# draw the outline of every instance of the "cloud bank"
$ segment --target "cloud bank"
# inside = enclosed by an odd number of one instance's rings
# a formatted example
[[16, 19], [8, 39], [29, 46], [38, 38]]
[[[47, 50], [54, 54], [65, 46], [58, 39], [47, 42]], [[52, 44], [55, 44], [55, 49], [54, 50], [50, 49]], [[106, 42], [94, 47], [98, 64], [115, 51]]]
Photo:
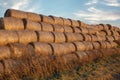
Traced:
[[73, 14], [79, 18], [85, 18], [83, 19], [90, 21], [88, 22], [92, 22], [96, 23], [102, 21], [113, 21], [120, 20], [120, 12], [116, 12], [106, 11], [101, 10], [94, 7], [89, 7], [88, 9], [84, 11], [85, 10], [81, 10]]
[[[35, 4], [37, 3], [32, 3], [32, 0], [0, 0], [0, 6], [6, 9], [9, 8], [21, 10], [33, 12], [37, 10], [39, 7], [39, 6]], [[38, 2], [37, 4], [39, 4]]]

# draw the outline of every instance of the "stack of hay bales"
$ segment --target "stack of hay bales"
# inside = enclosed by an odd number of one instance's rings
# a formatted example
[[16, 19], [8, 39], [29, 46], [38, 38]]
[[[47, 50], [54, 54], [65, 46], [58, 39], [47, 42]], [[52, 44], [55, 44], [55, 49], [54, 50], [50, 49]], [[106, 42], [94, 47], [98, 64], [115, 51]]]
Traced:
[[[5, 17], [1, 18], [0, 19], [0, 60], [3, 60], [3, 63], [0, 63], [0, 67], [4, 65], [5, 67], [12, 66], [13, 68], [12, 64], [18, 64], [20, 67], [20, 64], [13, 61], [12, 59], [15, 58], [19, 58], [27, 56], [31, 56], [37, 55], [44, 58], [44, 57], [49, 56], [55, 56], [57, 61], [59, 59], [65, 64], [73, 64], [72, 61], [75, 62], [79, 62], [83, 64], [90, 61], [100, 58], [104, 56], [114, 54], [116, 49], [117, 49], [118, 44], [115, 42], [120, 40], [120, 29], [117, 27], [111, 26], [110, 24], [106, 24], [90, 25], [83, 23], [82, 21], [69, 19], [60, 17], [52, 16], [47, 16], [39, 14], [21, 11], [12, 9], [8, 9], [5, 13]], [[10, 59], [9, 64], [5, 61]], [[113, 53], [109, 52], [114, 49]], [[1, 73], [5, 72], [3, 71], [4, 72], [0, 72]]]

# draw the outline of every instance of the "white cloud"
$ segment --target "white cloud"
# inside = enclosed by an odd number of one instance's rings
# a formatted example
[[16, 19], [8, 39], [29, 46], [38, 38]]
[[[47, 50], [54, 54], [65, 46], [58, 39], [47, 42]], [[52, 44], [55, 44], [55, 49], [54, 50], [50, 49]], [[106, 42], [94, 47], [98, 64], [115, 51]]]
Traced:
[[11, 8], [16, 9], [20, 9], [25, 6], [28, 6], [29, 0], [23, 0], [21, 1], [15, 1], [11, 7]]
[[119, 16], [120, 13], [117, 12], [105, 11], [99, 9], [93, 8], [95, 7], [91, 7], [86, 10], [88, 11], [82, 11], [84, 10], [80, 11], [79, 11], [73, 14], [76, 16], [76, 17], [85, 19], [86, 20], [93, 23], [93, 22], [96, 23], [100, 22], [101, 21], [113, 21], [120, 20], [120, 14]]
[[[4, 8], [5, 9], [9, 8], [21, 10], [26, 11], [37, 12], [38, 8], [40, 9], [40, 6], [39, 8], [40, 5], [39, 0], [33, 3], [32, 4], [32, 0], [0, 0], [0, 6]], [[4, 4], [1, 4], [2, 3]], [[39, 7], [38, 5], [39, 4]]]
[[108, 6], [120, 7], [120, 1], [116, 0], [103, 0], [105, 1], [104, 4]]
[[108, 6], [116, 7], [120, 7], [120, 0], [91, 0], [86, 3], [84, 4], [87, 5], [91, 5], [98, 4], [102, 4]]
[[84, 4], [87, 5], [92, 5], [97, 3], [99, 1], [97, 0], [92, 0]]

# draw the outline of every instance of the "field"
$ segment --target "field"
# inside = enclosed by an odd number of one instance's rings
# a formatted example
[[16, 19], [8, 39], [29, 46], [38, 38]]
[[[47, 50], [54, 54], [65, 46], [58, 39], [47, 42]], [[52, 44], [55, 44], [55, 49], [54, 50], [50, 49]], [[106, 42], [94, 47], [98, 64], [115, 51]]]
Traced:
[[0, 18], [0, 80], [120, 80], [120, 28], [109, 24], [88, 24], [79, 20], [75, 20], [67, 18], [48, 15], [48, 16], [40, 14], [30, 12], [26, 12], [13, 9], [9, 9], [5, 12], [4, 17]]

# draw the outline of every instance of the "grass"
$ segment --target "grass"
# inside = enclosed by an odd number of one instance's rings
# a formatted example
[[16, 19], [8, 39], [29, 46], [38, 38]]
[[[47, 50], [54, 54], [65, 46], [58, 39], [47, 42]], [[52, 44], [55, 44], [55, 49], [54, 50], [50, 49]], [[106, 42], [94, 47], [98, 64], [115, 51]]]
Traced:
[[120, 55], [118, 54], [110, 56], [109, 56], [97, 59], [96, 60], [89, 63], [85, 65], [82, 65], [81, 63], [74, 61], [70, 61], [69, 63], [65, 63], [63, 59], [60, 57], [56, 58], [52, 57], [40, 57], [42, 56], [27, 57], [23, 59], [14, 59], [14, 61], [18, 61], [19, 65], [16, 65], [16, 67], [12, 67], [10, 73], [8, 73], [2, 74], [0, 80], [20, 80], [18, 79], [27, 80], [98, 80], [102, 79], [107, 80], [119, 80], [120, 78]]

